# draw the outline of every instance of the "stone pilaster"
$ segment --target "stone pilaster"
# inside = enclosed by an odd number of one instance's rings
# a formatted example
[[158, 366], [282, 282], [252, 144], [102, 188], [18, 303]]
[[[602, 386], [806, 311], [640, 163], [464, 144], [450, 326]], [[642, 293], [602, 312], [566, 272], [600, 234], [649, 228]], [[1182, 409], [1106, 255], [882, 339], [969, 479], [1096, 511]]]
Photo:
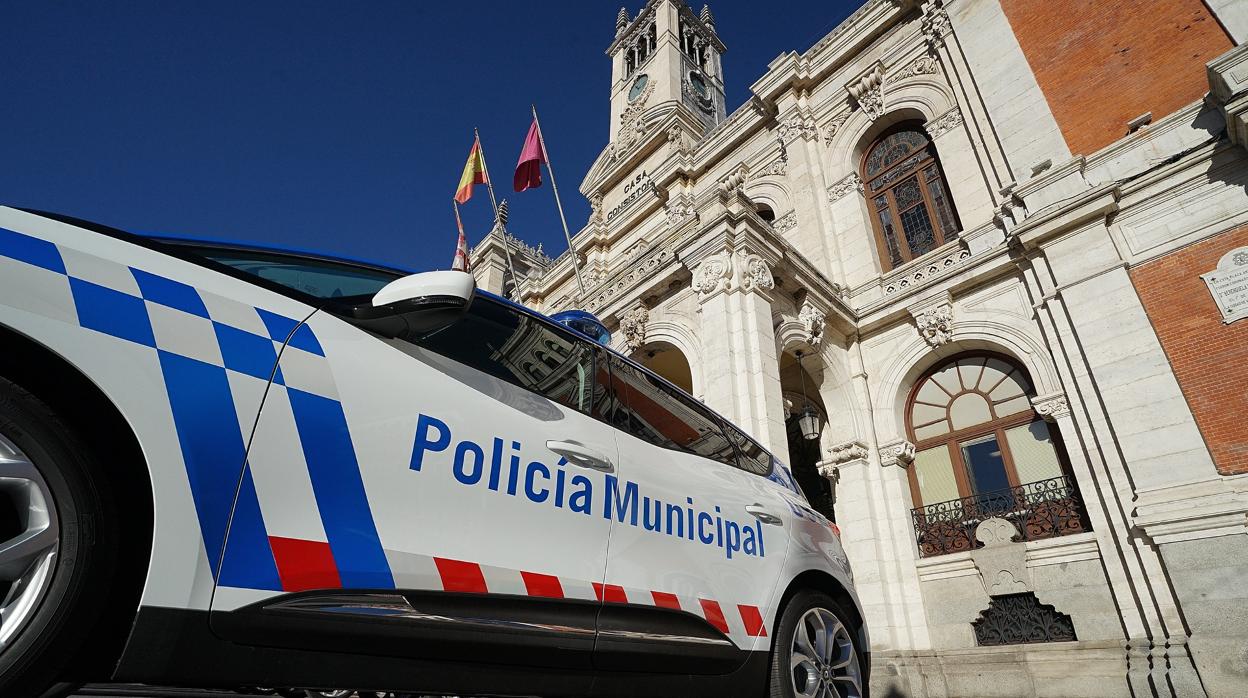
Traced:
[[778, 359], [772, 329], [772, 292], [775, 286], [770, 262], [758, 253], [744, 249], [718, 252], [703, 259], [694, 271], [692, 285], [699, 295], [706, 389], [702, 392], [704, 401], [739, 425], [775, 453], [788, 455], [787, 434], [782, 420], [783, 404]]

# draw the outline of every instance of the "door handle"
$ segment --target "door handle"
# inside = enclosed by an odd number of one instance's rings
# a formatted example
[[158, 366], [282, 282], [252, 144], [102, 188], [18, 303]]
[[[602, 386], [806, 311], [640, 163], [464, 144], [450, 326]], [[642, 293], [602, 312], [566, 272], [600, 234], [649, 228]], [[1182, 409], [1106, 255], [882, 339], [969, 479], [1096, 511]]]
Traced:
[[567, 461], [577, 466], [602, 472], [614, 472], [615, 468], [609, 458], [594, 449], [573, 441], [549, 440], [545, 443], [549, 450], [564, 457]]
[[768, 512], [766, 508], [762, 504], [755, 503], [745, 507], [746, 511], [763, 523], [771, 525], [783, 525], [783, 521], [778, 517]]

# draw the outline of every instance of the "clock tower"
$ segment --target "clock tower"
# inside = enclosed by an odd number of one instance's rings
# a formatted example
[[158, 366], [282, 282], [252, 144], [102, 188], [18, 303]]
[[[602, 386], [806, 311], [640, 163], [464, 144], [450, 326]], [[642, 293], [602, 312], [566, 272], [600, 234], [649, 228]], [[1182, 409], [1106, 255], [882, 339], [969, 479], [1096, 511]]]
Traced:
[[616, 20], [616, 36], [606, 53], [612, 58], [611, 121], [610, 139], [614, 144], [620, 137], [629, 138], [628, 129], [636, 128], [641, 114], [659, 105], [685, 110], [701, 125], [704, 133], [725, 119], [724, 87], [720, 57], [726, 48], [717, 35], [709, 7], [705, 5], [696, 16], [684, 0], [649, 0], [637, 16], [630, 19], [627, 8], [621, 8]]

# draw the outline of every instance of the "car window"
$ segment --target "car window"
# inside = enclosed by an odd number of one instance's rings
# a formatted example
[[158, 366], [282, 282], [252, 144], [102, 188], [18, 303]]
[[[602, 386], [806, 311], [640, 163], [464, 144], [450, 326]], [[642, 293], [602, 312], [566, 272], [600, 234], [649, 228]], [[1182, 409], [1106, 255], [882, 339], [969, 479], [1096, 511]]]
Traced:
[[384, 286], [403, 275], [398, 272], [348, 263], [287, 254], [194, 245], [182, 245], [198, 255], [245, 273], [317, 298], [338, 300], [372, 296]]
[[737, 448], [739, 456], [738, 461], [742, 470], [765, 476], [772, 471], [772, 455], [731, 423], [724, 422], [724, 429], [729, 438]]
[[688, 452], [738, 467], [734, 449], [722, 430], [719, 419], [703, 405], [677, 390], [621, 361], [613, 361], [612, 366], [613, 385], [622, 402], [616, 406], [611, 415], [611, 422], [619, 428], [660, 447]]
[[418, 345], [468, 366], [536, 393], [586, 414], [602, 418], [601, 409], [605, 404], [610, 383], [600, 352], [590, 343], [562, 329], [488, 298], [478, 296], [460, 320], [418, 341]]

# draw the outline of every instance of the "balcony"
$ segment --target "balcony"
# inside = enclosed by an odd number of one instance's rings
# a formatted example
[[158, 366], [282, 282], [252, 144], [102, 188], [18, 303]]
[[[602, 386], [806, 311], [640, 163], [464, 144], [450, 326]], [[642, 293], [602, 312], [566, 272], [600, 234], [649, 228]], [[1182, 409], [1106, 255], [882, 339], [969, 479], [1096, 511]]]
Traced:
[[975, 529], [982, 520], [995, 517], [1009, 520], [1020, 533], [1020, 540], [1037, 540], [1079, 533], [1089, 530], [1082, 501], [1071, 477], [1063, 476], [1029, 483], [1014, 487], [913, 508], [912, 515], [920, 556], [924, 558], [971, 550], [980, 546], [975, 537]]

